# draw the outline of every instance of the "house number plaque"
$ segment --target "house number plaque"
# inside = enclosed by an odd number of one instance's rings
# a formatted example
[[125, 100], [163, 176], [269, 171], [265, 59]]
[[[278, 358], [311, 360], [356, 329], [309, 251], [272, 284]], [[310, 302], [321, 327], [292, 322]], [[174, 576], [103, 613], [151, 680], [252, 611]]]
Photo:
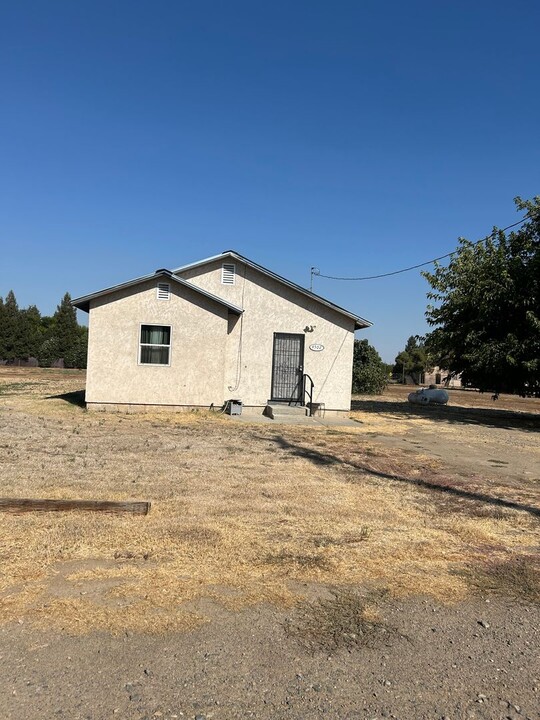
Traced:
[[324, 350], [324, 345], [316, 343], [315, 344], [311, 344], [309, 347], [309, 349], [315, 352], [319, 352]]

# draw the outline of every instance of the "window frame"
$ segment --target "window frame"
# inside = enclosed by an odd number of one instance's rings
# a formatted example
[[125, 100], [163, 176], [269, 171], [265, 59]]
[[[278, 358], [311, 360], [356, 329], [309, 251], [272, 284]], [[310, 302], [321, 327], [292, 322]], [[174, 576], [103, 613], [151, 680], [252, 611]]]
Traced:
[[[170, 367], [171, 365], [172, 346], [173, 336], [173, 328], [171, 324], [140, 322], [138, 328], [137, 366], [148, 367]], [[169, 344], [143, 343], [141, 342], [142, 334], [142, 327], [169, 327]], [[161, 347], [159, 348], [167, 347], [169, 350], [167, 363], [150, 363], [141, 361], [141, 355], [142, 347]]]

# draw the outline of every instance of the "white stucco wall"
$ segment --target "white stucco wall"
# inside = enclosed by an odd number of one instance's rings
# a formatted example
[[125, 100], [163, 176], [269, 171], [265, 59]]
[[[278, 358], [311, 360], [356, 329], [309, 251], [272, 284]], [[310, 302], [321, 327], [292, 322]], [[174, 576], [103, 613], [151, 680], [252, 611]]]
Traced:
[[[275, 333], [303, 334], [305, 338], [304, 371], [312, 377], [315, 384], [314, 402], [324, 403], [326, 411], [336, 410], [345, 411], [350, 409], [352, 367], [354, 336], [354, 321], [310, 298], [237, 261], [235, 286], [221, 284], [221, 269], [223, 261], [220, 259], [210, 264], [182, 272], [182, 277], [229, 302], [245, 309], [243, 316], [235, 323], [226, 339], [226, 355], [223, 399], [238, 398], [247, 406], [264, 406], [271, 395], [273, 342]], [[308, 349], [311, 344], [323, 344], [323, 352], [315, 352]], [[313, 332], [303, 331], [308, 326], [315, 326]]]
[[[86, 401], [90, 404], [199, 405], [221, 404], [223, 400], [228, 324], [228, 309], [188, 288], [172, 283], [170, 300], [157, 300], [156, 288], [159, 278], [91, 301], [89, 317], [89, 344]], [[138, 364], [140, 331], [141, 324], [159, 324], [172, 326], [170, 366]]]
[[[334, 411], [347, 412], [350, 407], [354, 328], [354, 320], [236, 260], [236, 281], [234, 285], [221, 284], [222, 259], [210, 264], [184, 271], [182, 275], [186, 280], [245, 310], [241, 318], [229, 313], [227, 308], [191, 289], [171, 282], [171, 298], [166, 301], [156, 299], [156, 288], [159, 277], [91, 301], [89, 316], [89, 346], [86, 399], [90, 407], [145, 406], [179, 408], [183, 406], [219, 406], [228, 398], [239, 398], [247, 409], [264, 407], [272, 395], [272, 369], [274, 333], [301, 334], [305, 339], [303, 368], [315, 382], [314, 402], [323, 404], [326, 412]], [[139, 365], [140, 328], [142, 324], [170, 325], [172, 329], [170, 365]], [[313, 344], [325, 346], [322, 352], [314, 352], [308, 348]], [[304, 329], [313, 326], [312, 333]]]

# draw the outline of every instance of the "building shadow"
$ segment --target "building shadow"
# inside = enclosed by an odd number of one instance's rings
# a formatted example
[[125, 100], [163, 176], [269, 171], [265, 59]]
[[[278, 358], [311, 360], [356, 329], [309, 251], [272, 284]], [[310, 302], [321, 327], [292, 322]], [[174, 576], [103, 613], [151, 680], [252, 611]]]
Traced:
[[480, 492], [470, 490], [453, 485], [447, 478], [441, 478], [441, 482], [391, 473], [387, 473], [376, 469], [366, 464], [348, 460], [346, 461], [330, 453], [321, 452], [312, 448], [290, 442], [282, 436], [260, 438], [267, 441], [273, 442], [292, 456], [304, 458], [320, 466], [344, 465], [361, 473], [375, 476], [390, 481], [403, 483], [433, 492], [444, 494], [448, 497], [453, 497], [457, 499], [486, 504], [490, 506], [526, 512], [535, 517], [540, 518], [540, 507], [517, 502]]
[[46, 399], [50, 400], [54, 399], [58, 400], [62, 400], [72, 405], [82, 408], [86, 408], [85, 395], [85, 390], [80, 390], [67, 393], [57, 395], [47, 396]]
[[377, 414], [387, 414], [408, 418], [420, 417], [438, 422], [481, 425], [506, 429], [517, 429], [532, 432], [540, 432], [540, 414], [520, 412], [494, 408], [473, 408], [449, 405], [414, 405], [406, 401], [391, 401], [368, 399], [354, 399], [351, 404], [351, 410]]

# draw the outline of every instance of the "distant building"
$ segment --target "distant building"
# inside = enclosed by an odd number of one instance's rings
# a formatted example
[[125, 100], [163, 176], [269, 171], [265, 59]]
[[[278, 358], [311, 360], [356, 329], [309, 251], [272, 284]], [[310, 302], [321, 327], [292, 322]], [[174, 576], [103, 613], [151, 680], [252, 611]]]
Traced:
[[421, 375], [420, 382], [421, 385], [435, 385], [450, 388], [462, 388], [461, 376], [459, 375], [449, 378], [449, 371], [440, 368], [436, 365], [431, 372], [425, 372]]

